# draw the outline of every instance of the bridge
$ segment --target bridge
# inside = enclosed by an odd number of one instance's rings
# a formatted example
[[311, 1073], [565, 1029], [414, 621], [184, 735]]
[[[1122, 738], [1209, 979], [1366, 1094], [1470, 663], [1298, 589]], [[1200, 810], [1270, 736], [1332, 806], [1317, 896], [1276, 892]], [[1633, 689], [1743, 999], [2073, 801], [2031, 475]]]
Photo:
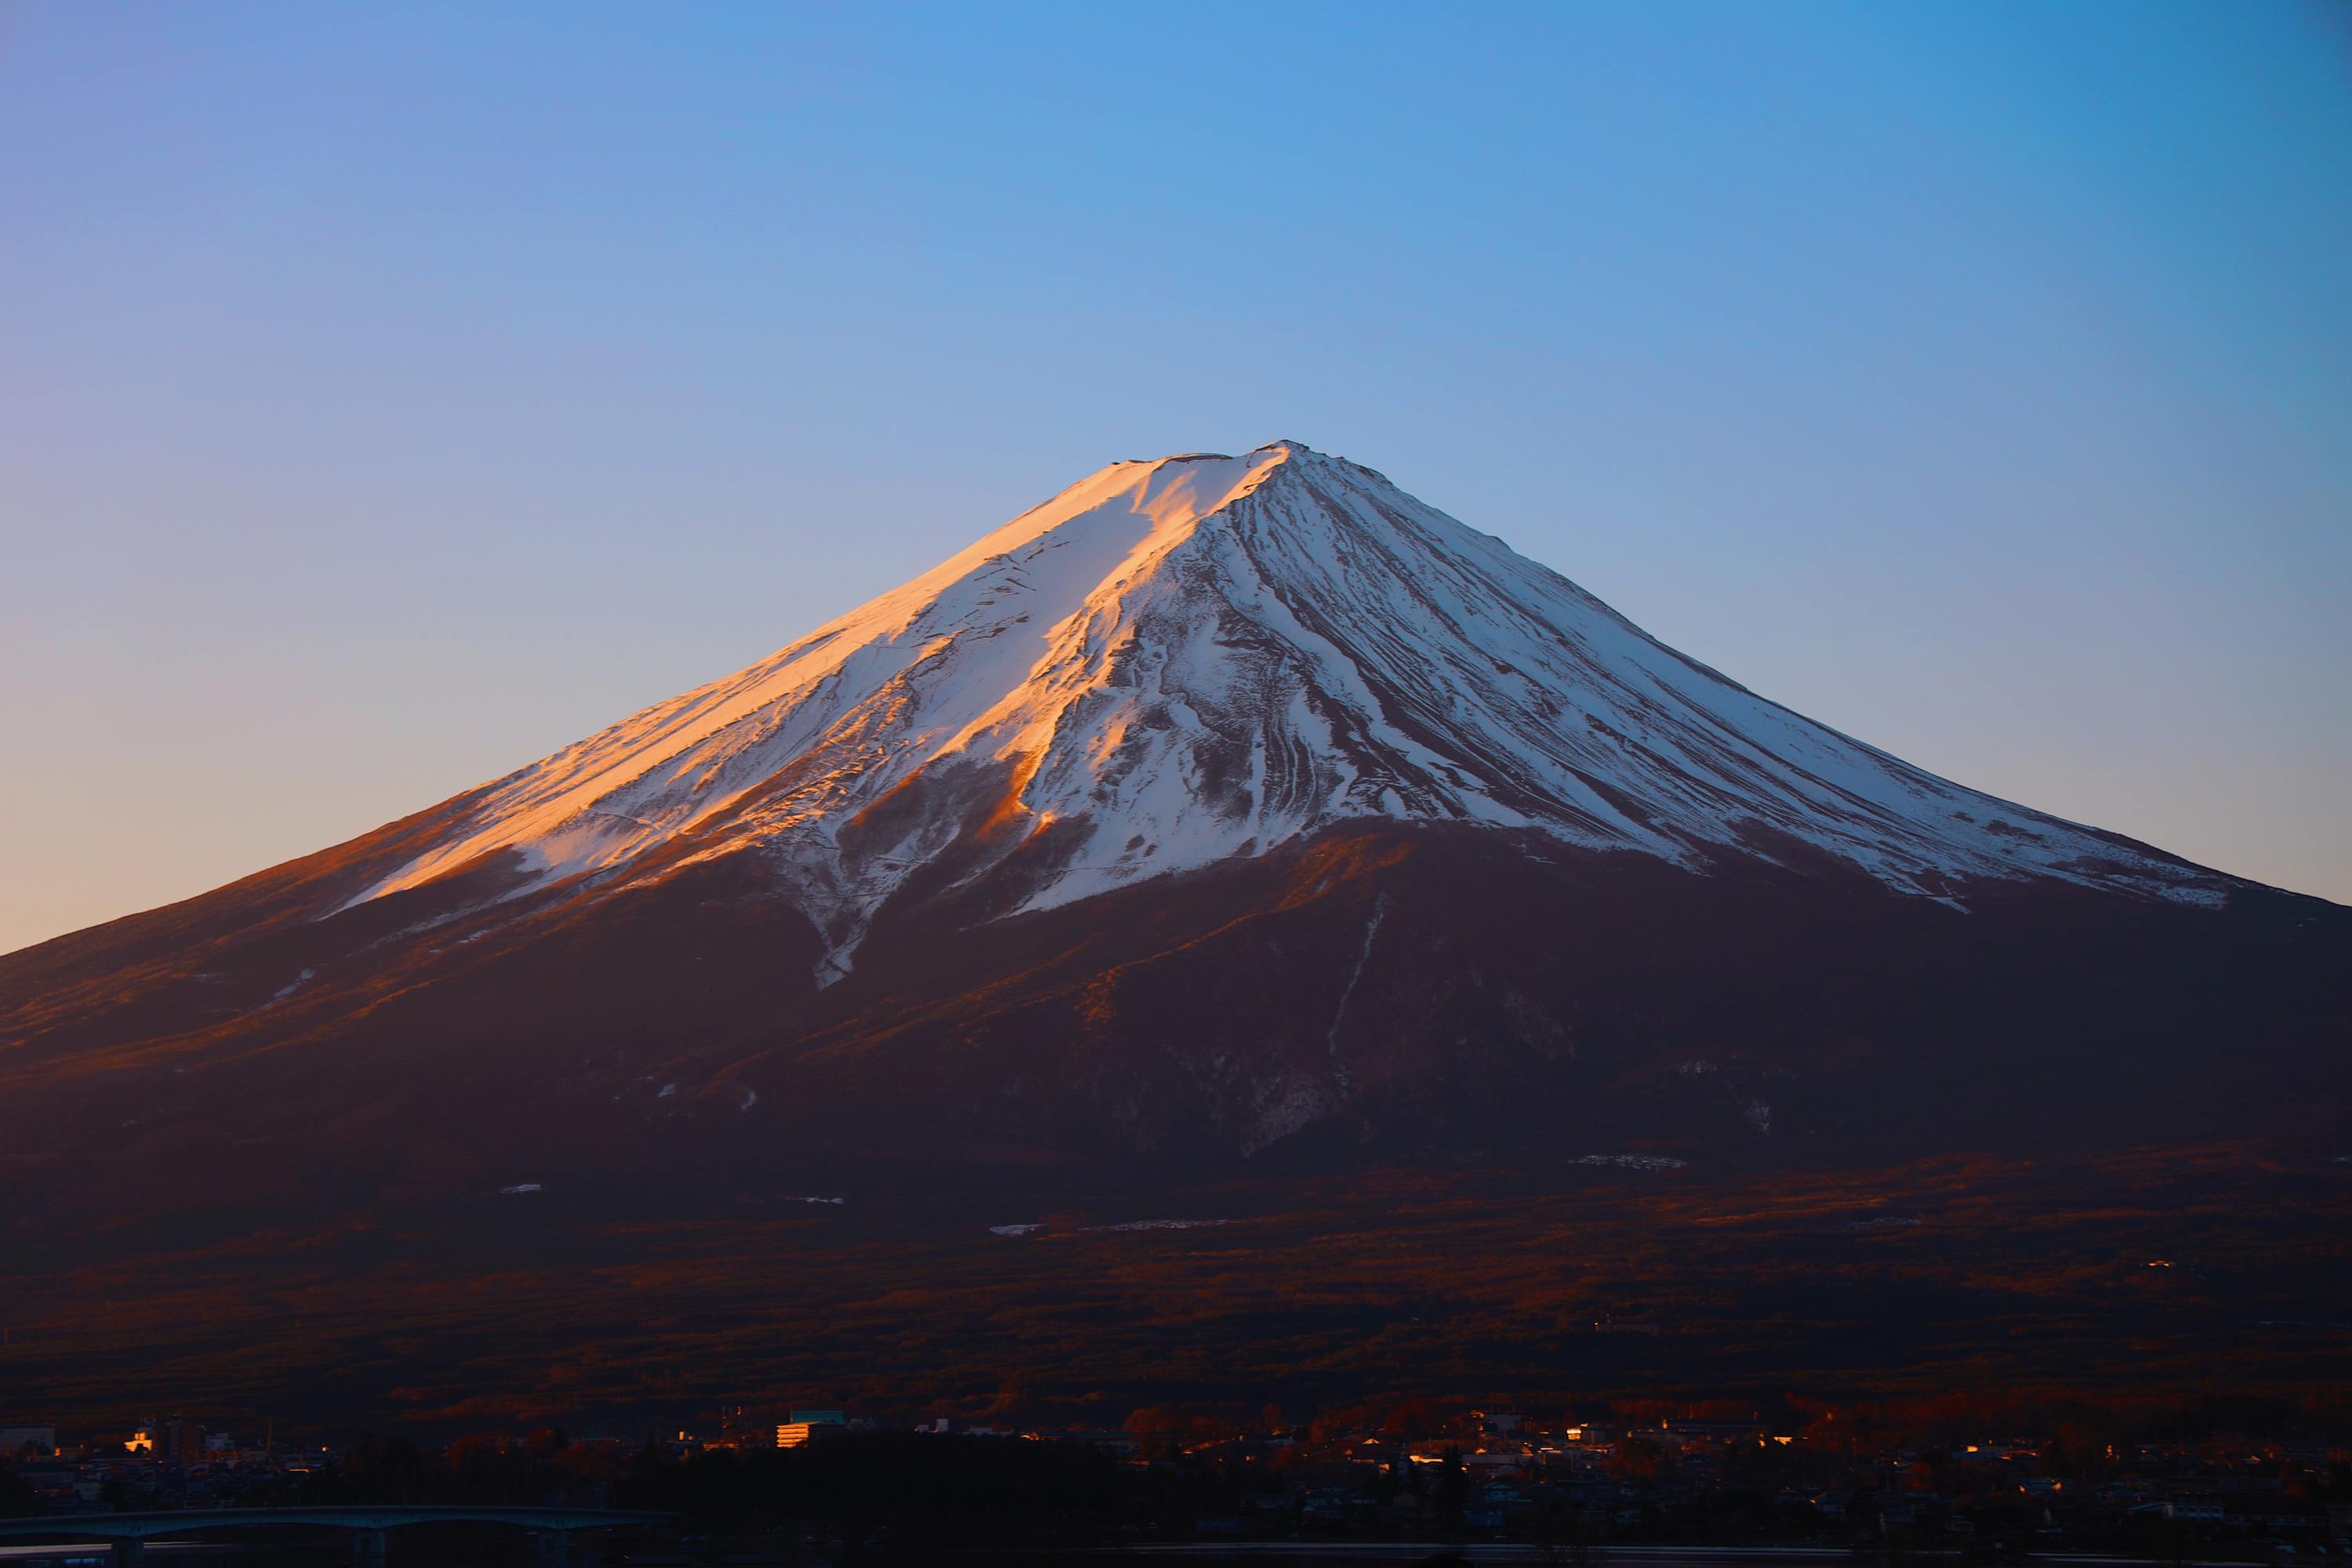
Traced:
[[231, 1509], [0, 1520], [0, 1542], [106, 1542], [115, 1568], [142, 1568], [146, 1542], [161, 1537], [179, 1538], [194, 1532], [285, 1527], [335, 1528], [352, 1532], [353, 1568], [384, 1568], [388, 1531], [405, 1526], [433, 1523], [470, 1522], [522, 1529], [533, 1535], [541, 1562], [552, 1567], [570, 1562], [573, 1540], [579, 1531], [668, 1522], [671, 1515], [612, 1510], [446, 1505]]

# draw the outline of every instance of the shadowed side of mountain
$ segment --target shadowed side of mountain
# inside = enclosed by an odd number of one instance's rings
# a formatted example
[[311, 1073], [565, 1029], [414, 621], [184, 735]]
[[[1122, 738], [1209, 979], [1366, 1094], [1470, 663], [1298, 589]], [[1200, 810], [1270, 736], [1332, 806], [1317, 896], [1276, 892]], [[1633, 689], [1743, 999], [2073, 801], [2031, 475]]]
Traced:
[[1419, 1161], [1524, 1163], [1642, 1152], [1717, 1171], [1863, 1163], [1974, 1149], [2041, 1155], [2231, 1136], [2323, 1139], [2344, 1125], [2352, 916], [2283, 894], [2210, 911], [2051, 884], [1994, 890], [1963, 911], [1839, 867], [1690, 872], [1637, 855], [1571, 850], [1477, 830], [1365, 824], [1271, 855], [1012, 918], [975, 919], [985, 886], [953, 886], [887, 910], [866, 937], [868, 962], [831, 987], [813, 976], [823, 937], [750, 860], [730, 856], [599, 894], [383, 935], [343, 914], [310, 926], [312, 974], [287, 996], [226, 1018], [167, 1006], [228, 984], [258, 994], [290, 962], [278, 930], [200, 950], [227, 981], [153, 992], [12, 1051], [0, 1125], [11, 1171], [49, 1194], [27, 1213], [232, 1226], [268, 1212], [423, 1213], [521, 1181], [686, 1215], [729, 1193], [981, 1181], [1040, 1192], [1120, 1170], [1144, 1182]]

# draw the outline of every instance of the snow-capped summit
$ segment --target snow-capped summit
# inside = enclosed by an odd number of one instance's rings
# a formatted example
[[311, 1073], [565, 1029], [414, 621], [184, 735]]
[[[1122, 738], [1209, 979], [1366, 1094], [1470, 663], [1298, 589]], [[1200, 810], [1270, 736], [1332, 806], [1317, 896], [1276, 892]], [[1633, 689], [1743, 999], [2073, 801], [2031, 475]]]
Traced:
[[1009, 910], [1050, 908], [1135, 881], [1265, 853], [1353, 818], [1465, 824], [1654, 857], [1701, 872], [1727, 858], [1822, 850], [1901, 891], [1966, 905], [1971, 885], [2043, 878], [2189, 902], [2222, 902], [2231, 881], [2147, 848], [1949, 784], [1767, 700], [1656, 641], [1567, 579], [1402, 491], [1374, 470], [1282, 440], [1237, 457], [1199, 453], [1111, 464], [983, 537], [961, 553], [740, 672], [653, 708], [489, 785], [448, 834], [361, 899], [431, 882], [497, 851], [516, 851], [531, 889], [599, 886], [722, 856], [761, 855], [826, 938], [825, 978], [845, 973], [870, 919], [913, 875], [951, 855], [958, 879], [992, 875], [1024, 850]]

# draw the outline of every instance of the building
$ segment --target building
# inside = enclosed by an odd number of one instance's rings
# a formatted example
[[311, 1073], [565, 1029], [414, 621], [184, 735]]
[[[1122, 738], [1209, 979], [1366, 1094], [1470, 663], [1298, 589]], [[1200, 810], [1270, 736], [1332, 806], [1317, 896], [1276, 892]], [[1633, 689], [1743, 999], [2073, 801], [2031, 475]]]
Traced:
[[206, 1430], [201, 1423], [184, 1415], [172, 1415], [163, 1417], [158, 1426], [152, 1428], [155, 1452], [165, 1463], [186, 1467], [203, 1463]]
[[776, 1427], [775, 1444], [778, 1448], [795, 1448], [823, 1437], [836, 1436], [846, 1431], [846, 1423], [843, 1413], [836, 1411], [794, 1409], [791, 1413], [791, 1420]]

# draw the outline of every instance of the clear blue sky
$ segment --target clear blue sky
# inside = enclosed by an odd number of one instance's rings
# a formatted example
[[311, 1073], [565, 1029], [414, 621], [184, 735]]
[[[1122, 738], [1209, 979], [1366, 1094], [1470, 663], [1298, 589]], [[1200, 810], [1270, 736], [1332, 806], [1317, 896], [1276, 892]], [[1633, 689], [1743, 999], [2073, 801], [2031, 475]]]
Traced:
[[1352, 457], [1580, 581], [1664, 638], [1796, 708], [1952, 777], [2258, 878], [2352, 901], [2352, 6], [2313, 3], [1136, 7], [33, 4], [0, 15], [0, 949], [188, 894], [424, 805], [774, 647], [1109, 459], [1291, 437]]

